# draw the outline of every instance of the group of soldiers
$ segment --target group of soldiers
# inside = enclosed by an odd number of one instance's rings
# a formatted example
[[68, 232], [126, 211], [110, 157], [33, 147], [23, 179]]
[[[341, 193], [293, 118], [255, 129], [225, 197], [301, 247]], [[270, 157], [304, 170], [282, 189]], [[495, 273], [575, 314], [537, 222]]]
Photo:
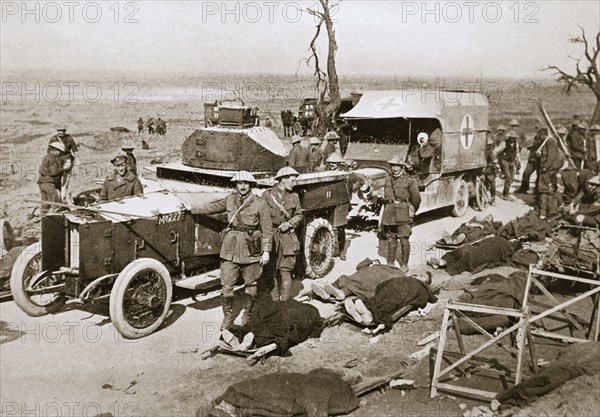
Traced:
[[[73, 138], [67, 134], [65, 126], [58, 126], [56, 135], [52, 136], [49, 141], [46, 154], [43, 158], [39, 170], [39, 177], [37, 181], [40, 191], [42, 201], [51, 204], [42, 204], [40, 210], [40, 218], [51, 212], [58, 211], [62, 204], [73, 204], [73, 199], [70, 192], [70, 184], [74, 167], [79, 165], [78, 147]], [[111, 200], [139, 194], [143, 194], [143, 188], [138, 176], [137, 161], [133, 153], [134, 145], [126, 142], [122, 147], [120, 153], [110, 160], [114, 167], [114, 172], [105, 178], [99, 197], [100, 201]]]
[[[543, 219], [555, 215], [563, 202], [574, 198], [586, 178], [598, 174], [600, 169], [599, 162], [600, 126], [594, 124], [590, 127], [576, 116], [568, 129], [562, 125], [557, 128], [558, 135], [569, 151], [573, 164], [567, 161], [557, 138], [550, 134], [547, 128], [543, 127], [538, 129], [534, 138], [526, 148], [529, 152], [527, 161], [517, 193], [528, 194], [531, 177], [535, 173], [537, 177], [535, 183], [534, 192], [539, 215]], [[518, 122], [515, 118], [510, 122], [512, 129], [507, 133], [504, 125], [497, 126], [496, 136], [488, 136], [487, 155], [488, 164], [485, 169], [485, 177], [491, 196], [491, 204], [495, 206], [495, 180], [499, 170], [504, 180], [502, 199], [512, 200], [511, 187], [515, 173], [520, 171], [520, 153], [524, 135], [513, 128], [518, 126]], [[563, 198], [559, 199], [557, 195], [559, 172], [565, 190]]]
[[322, 144], [322, 140], [315, 136], [311, 138], [308, 143], [308, 147], [302, 146], [302, 138], [297, 135], [291, 137], [292, 148], [288, 156], [288, 165], [301, 173], [324, 171], [328, 169], [328, 164], [340, 164], [340, 166], [346, 164], [351, 164], [351, 161], [344, 160], [341, 153], [340, 144], [340, 137], [334, 130], [326, 133], [323, 139], [327, 143], [323, 148]]
[[142, 133], [144, 129], [144, 125], [148, 129], [148, 134], [154, 134], [163, 135], [166, 133], [167, 127], [166, 121], [159, 117], [155, 121], [153, 117], [148, 117], [145, 125], [142, 117], [140, 117], [137, 122], [138, 134]]

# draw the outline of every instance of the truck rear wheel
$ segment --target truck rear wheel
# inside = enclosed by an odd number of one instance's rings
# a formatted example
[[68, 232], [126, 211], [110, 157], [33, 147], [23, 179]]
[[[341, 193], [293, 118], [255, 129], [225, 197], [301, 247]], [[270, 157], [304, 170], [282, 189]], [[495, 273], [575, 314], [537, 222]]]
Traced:
[[468, 186], [465, 180], [461, 178], [457, 183], [455, 192], [454, 197], [454, 202], [452, 211], [452, 215], [456, 217], [462, 217], [466, 212], [468, 207], [469, 197], [469, 191]]
[[307, 225], [304, 241], [304, 251], [306, 262], [306, 275], [311, 278], [319, 278], [325, 276], [333, 267], [334, 261], [333, 256], [336, 236], [330, 223], [326, 220], [322, 218], [317, 218]]
[[123, 269], [117, 278], [110, 295], [110, 303], [109, 308], [111, 320], [121, 335], [127, 338], [132, 339], [143, 337], [153, 333], [163, 322], [169, 310], [172, 297], [172, 284], [170, 274], [164, 265], [155, 259], [141, 258], [130, 263]]
[[478, 176], [475, 182], [475, 200], [476, 206], [479, 211], [483, 211], [489, 202], [490, 201], [489, 192], [487, 189], [484, 178], [483, 176]]
[[[17, 258], [11, 271], [10, 286], [11, 293], [14, 300], [18, 307], [30, 316], [37, 317], [52, 313], [57, 311], [64, 305], [65, 301], [64, 294], [57, 292], [42, 294], [31, 294], [27, 290], [33, 277], [38, 276], [42, 271], [42, 260], [41, 245], [39, 241], [25, 248]], [[36, 290], [43, 290], [45, 286], [50, 286], [54, 284], [50, 276], [39, 281], [34, 288]]]

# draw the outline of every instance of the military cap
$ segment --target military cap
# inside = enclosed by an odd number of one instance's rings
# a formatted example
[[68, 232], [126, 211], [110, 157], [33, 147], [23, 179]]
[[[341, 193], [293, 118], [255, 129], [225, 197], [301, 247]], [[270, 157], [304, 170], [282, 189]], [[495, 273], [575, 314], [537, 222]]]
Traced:
[[334, 151], [336, 152], [332, 152], [326, 160], [326, 163], [342, 163], [346, 161], [344, 159], [340, 152]]
[[580, 122], [577, 127], [581, 129], [588, 129], [588, 124], [585, 122]]
[[253, 175], [250, 172], [246, 171], [239, 171], [232, 177], [231, 182], [242, 182], [255, 183], [257, 182]]
[[327, 132], [324, 138], [324, 139], [329, 141], [334, 140], [339, 140], [340, 138], [338, 134], [334, 131], [331, 131]]
[[58, 131], [66, 131], [67, 129], [65, 125], [58, 125], [56, 129]]
[[293, 136], [292, 136], [291, 140], [291, 144], [293, 144], [301, 142], [302, 139], [301, 138], [299, 135], [295, 135]]
[[568, 132], [567, 128], [563, 126], [562, 126], [558, 128], [557, 133], [560, 135], [567, 134]]
[[500, 130], [505, 131], [508, 129], [503, 125], [499, 125], [497, 128], [497, 130]]
[[517, 138], [519, 137], [517, 133], [513, 130], [512, 130], [508, 132], [507, 137], [510, 138]]
[[547, 132], [548, 130], [548, 128], [546, 127], [541, 127], [537, 129], [537, 132], [541, 132], [543, 131]]
[[508, 123], [512, 126], [517, 126], [519, 125], [519, 121], [515, 118], [514, 118]]
[[600, 131], [600, 126], [598, 125], [592, 125], [589, 130], [592, 131]]
[[131, 150], [135, 149], [135, 144], [132, 142], [125, 142], [121, 147], [122, 150]]
[[111, 162], [113, 165], [117, 165], [126, 164], [127, 162], [127, 156], [122, 154], [119, 154], [112, 159], [111, 158]]
[[387, 162], [388, 164], [393, 165], [399, 165], [408, 166], [407, 162], [402, 160], [398, 155], [394, 156], [389, 160]]
[[309, 142], [310, 145], [319, 145], [321, 144], [321, 140], [317, 137], [311, 137], [311, 138]]
[[63, 143], [59, 141], [55, 141], [57, 142], [51, 142], [49, 145], [49, 146], [62, 152], [63, 153], [67, 152], [66, 151], [66, 149]]
[[275, 179], [279, 179], [285, 177], [294, 176], [298, 176], [300, 175], [293, 167], [287, 166], [278, 170], [277, 175], [276, 173]]

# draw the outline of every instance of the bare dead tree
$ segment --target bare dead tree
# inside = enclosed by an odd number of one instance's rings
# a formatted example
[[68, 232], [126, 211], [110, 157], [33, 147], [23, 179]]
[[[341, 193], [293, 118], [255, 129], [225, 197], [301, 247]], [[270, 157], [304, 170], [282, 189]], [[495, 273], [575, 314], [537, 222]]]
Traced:
[[591, 121], [592, 124], [600, 124], [600, 79], [598, 67], [598, 61], [600, 50], [600, 31], [595, 35], [595, 45], [590, 43], [587, 37], [584, 29], [580, 25], [581, 35], [570, 39], [570, 42], [576, 44], [582, 44], [584, 48], [583, 55], [579, 58], [573, 58], [576, 62], [575, 69], [576, 73], [572, 75], [553, 65], [549, 65], [541, 71], [553, 70], [557, 76], [557, 80], [565, 85], [566, 91], [570, 92], [572, 88], [578, 85], [586, 86], [590, 88], [596, 97], [596, 106]]
[[[317, 79], [315, 89], [318, 95], [316, 135], [322, 135], [328, 130], [332, 129], [334, 122], [334, 117], [341, 104], [339, 88], [339, 80], [336, 68], [335, 56], [338, 48], [335, 35], [334, 24], [331, 17], [330, 10], [334, 5], [327, 0], [319, 0], [323, 11], [307, 8], [307, 12], [318, 19], [314, 35], [309, 45], [310, 51], [310, 55], [305, 61], [309, 63], [314, 62], [314, 74]], [[321, 67], [316, 43], [320, 35], [323, 24], [325, 25], [328, 39], [328, 51], [326, 67], [326, 73]]]

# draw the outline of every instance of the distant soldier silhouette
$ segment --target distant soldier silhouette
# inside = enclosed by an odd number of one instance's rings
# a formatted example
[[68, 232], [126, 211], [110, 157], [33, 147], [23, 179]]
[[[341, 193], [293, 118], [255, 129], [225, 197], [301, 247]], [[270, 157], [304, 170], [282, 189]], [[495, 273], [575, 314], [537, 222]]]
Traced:
[[137, 122], [138, 134], [142, 133], [144, 126], [144, 122], [142, 118], [143, 117], [140, 117]]

